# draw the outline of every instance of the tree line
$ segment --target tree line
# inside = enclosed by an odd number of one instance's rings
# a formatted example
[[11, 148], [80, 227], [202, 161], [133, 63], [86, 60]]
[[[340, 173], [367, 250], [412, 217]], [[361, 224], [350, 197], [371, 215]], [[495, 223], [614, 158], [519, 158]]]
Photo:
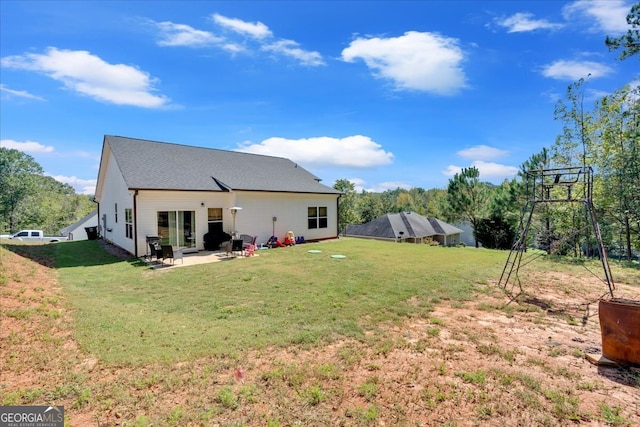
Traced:
[[[509, 249], [514, 242], [522, 226], [521, 219], [530, 196], [528, 189], [529, 171], [571, 167], [592, 168], [594, 177], [591, 195], [605, 246], [609, 249], [609, 254], [630, 260], [640, 248], [640, 83], [635, 81], [606, 96], [596, 100], [590, 110], [584, 106], [586, 79], [581, 79], [568, 87], [565, 99], [558, 101], [554, 113], [555, 119], [563, 123], [562, 131], [553, 145], [533, 155], [521, 165], [517, 176], [498, 185], [482, 182], [477, 167], [464, 168], [450, 180], [446, 189], [399, 189], [376, 193], [363, 191], [358, 193], [352, 183], [345, 179], [337, 180], [333, 187], [343, 193], [340, 204], [339, 222], [342, 230], [348, 224], [365, 223], [387, 213], [413, 211], [428, 217], [435, 217], [454, 223], [465, 221], [471, 225], [476, 243], [489, 248]], [[583, 213], [584, 207], [580, 202], [559, 204], [546, 204], [534, 212], [528, 245], [552, 252], [576, 255], [591, 255], [595, 237], [587, 232], [580, 236], [574, 230], [586, 230], [589, 220]], [[605, 44], [612, 50], [622, 49], [618, 59], [630, 58], [640, 53], [640, 2], [632, 7], [627, 19], [631, 29], [619, 38], [606, 37]]]
[[[527, 189], [527, 171], [571, 167], [592, 167], [594, 176], [592, 198], [604, 242], [611, 252], [630, 259], [634, 250], [640, 250], [640, 85], [633, 83], [597, 100], [591, 110], [587, 111], [583, 106], [584, 79], [568, 86], [566, 99], [557, 102], [554, 117], [564, 123], [562, 131], [552, 146], [534, 154], [520, 166], [517, 176], [498, 185], [482, 182], [478, 169], [474, 167], [464, 168], [450, 179], [446, 188], [425, 190], [421, 188], [391, 190], [379, 193], [355, 191], [355, 186], [346, 179], [337, 180], [333, 187], [343, 193], [340, 203], [340, 227], [367, 222], [387, 213], [413, 211], [427, 217], [436, 217], [452, 223], [467, 222], [471, 225], [477, 243], [485, 247], [506, 249], [511, 247], [521, 226], [520, 221], [530, 195]], [[549, 251], [558, 250], [575, 254], [588, 252], [594, 244], [594, 236], [588, 237], [589, 241], [567, 240], [567, 236], [585, 227], [589, 219], [584, 216], [582, 203], [545, 205], [534, 211], [530, 245]]]
[[9, 234], [24, 229], [41, 229], [47, 234], [59, 234], [60, 230], [78, 221], [96, 208], [91, 196], [85, 195], [78, 195], [70, 185], [58, 182], [54, 178], [45, 175], [41, 165], [37, 163], [33, 157], [15, 149], [0, 147], [0, 234]]

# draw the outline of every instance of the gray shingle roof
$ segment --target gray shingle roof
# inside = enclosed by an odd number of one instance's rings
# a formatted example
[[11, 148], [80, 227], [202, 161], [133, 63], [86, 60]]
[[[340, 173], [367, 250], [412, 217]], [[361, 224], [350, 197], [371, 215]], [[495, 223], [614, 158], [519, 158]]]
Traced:
[[400, 213], [390, 213], [384, 215], [364, 224], [349, 225], [346, 229], [346, 235], [393, 239], [398, 238], [402, 234], [402, 238], [418, 238], [439, 235], [450, 235], [462, 233], [460, 229], [435, 218], [426, 218], [414, 212], [402, 212]]
[[104, 142], [110, 149], [129, 189], [186, 190], [217, 191], [240, 190], [340, 194], [339, 191], [320, 183], [318, 178], [289, 159], [283, 158], [192, 146], [115, 136], [105, 135]]

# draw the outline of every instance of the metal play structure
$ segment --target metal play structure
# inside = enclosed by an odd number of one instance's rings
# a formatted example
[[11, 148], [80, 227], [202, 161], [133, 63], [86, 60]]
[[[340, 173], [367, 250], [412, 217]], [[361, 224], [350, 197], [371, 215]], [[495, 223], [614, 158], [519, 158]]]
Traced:
[[537, 206], [548, 203], [580, 203], [584, 206], [588, 224], [587, 226], [573, 232], [568, 239], [587, 229], [592, 229], [604, 273], [604, 279], [609, 289], [609, 293], [613, 298], [614, 284], [607, 256], [592, 200], [593, 182], [593, 172], [592, 167], [582, 167], [573, 167], [531, 170], [526, 173], [526, 188], [527, 200], [521, 216], [515, 242], [510, 251], [498, 284], [508, 293], [512, 293], [515, 287], [519, 287], [519, 293], [523, 292], [518, 274], [520, 267], [532, 262], [540, 254], [533, 254], [527, 257], [527, 239], [530, 229], [533, 215]]

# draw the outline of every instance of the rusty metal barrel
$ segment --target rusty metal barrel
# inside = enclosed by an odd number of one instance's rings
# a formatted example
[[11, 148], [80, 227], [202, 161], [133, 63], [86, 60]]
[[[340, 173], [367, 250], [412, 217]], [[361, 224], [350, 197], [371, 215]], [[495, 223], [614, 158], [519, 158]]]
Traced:
[[615, 298], [610, 300], [600, 300], [599, 305], [599, 318], [602, 336], [602, 352], [604, 357], [613, 361], [626, 365], [631, 364], [636, 365], [640, 365], [640, 301]]

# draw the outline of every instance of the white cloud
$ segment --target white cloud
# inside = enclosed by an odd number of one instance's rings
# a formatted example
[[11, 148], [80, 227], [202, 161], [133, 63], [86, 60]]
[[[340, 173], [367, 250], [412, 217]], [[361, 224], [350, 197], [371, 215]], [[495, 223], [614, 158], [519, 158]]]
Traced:
[[480, 160], [472, 162], [472, 166], [475, 166], [480, 172], [480, 176], [491, 179], [491, 178], [495, 178], [514, 177], [519, 172], [519, 168], [512, 166], [500, 164], [493, 162], [487, 162]]
[[259, 21], [255, 23], [248, 22], [235, 18], [229, 18], [218, 14], [214, 14], [210, 17], [214, 22], [223, 27], [237, 33], [249, 36], [256, 39], [264, 39], [272, 36], [272, 33], [266, 25]]
[[349, 178], [348, 181], [352, 183], [354, 187], [356, 193], [361, 193], [362, 191], [380, 193], [389, 190], [394, 190], [398, 188], [407, 189], [413, 188], [413, 186], [404, 182], [400, 181], [390, 181], [373, 184], [368, 184], [365, 180], [358, 178]]
[[234, 54], [246, 51], [247, 49], [243, 46], [239, 44], [231, 42], [226, 42], [221, 45], [223, 49], [233, 54]]
[[407, 183], [400, 181], [388, 181], [384, 182], [378, 183], [371, 188], [365, 191], [379, 192], [383, 192], [389, 190], [394, 190], [398, 188], [407, 189], [407, 190], [413, 188], [413, 186]]
[[176, 46], [199, 47], [207, 46], [222, 42], [224, 39], [220, 38], [209, 32], [195, 29], [189, 25], [172, 23], [164, 20], [164, 22], [154, 22], [155, 26], [159, 29], [161, 38], [158, 42], [158, 46]]
[[573, 81], [588, 77], [589, 76], [593, 78], [602, 77], [611, 73], [613, 69], [606, 65], [591, 61], [558, 60], [543, 67], [541, 72], [544, 76], [559, 80], [568, 80]]
[[89, 195], [95, 194], [95, 190], [97, 182], [97, 179], [89, 179], [91, 180], [77, 178], [76, 176], [52, 175], [47, 175], [58, 181], [67, 184], [71, 185], [75, 189], [76, 193], [82, 194]]
[[495, 148], [483, 145], [476, 146], [461, 150], [456, 153], [461, 157], [467, 159], [471, 159], [484, 160], [493, 159], [501, 157], [508, 155], [508, 151]]
[[630, 28], [625, 18], [630, 11], [632, 5], [623, 0], [610, 0], [604, 1], [582, 0], [578, 0], [563, 7], [563, 15], [567, 21], [584, 21], [595, 22], [592, 27], [592, 31], [602, 32], [606, 34], [617, 34], [625, 32]]
[[507, 33], [526, 32], [542, 29], [547, 29], [552, 30], [562, 28], [563, 24], [552, 23], [544, 19], [533, 19], [533, 14], [524, 12], [520, 12], [506, 18], [496, 19], [495, 21], [498, 25], [508, 29]]
[[45, 99], [41, 97], [28, 93], [30, 92], [14, 90], [7, 88], [4, 84], [0, 84], [0, 92], [3, 92], [11, 96], [19, 97], [22, 98], [26, 98], [41, 101], [45, 101]]
[[308, 51], [299, 48], [299, 44], [291, 40], [282, 39], [272, 43], [262, 45], [262, 50], [269, 51], [292, 57], [300, 61], [304, 65], [316, 66], [325, 64], [320, 53], [316, 52]]
[[[472, 162], [470, 166], [476, 167], [480, 174], [480, 180], [483, 181], [490, 180], [488, 181], [502, 180], [506, 178], [513, 178], [518, 173], [519, 169], [513, 166], [504, 165], [492, 162], [486, 162], [481, 160], [477, 160]], [[462, 166], [450, 165], [442, 172], [446, 176], [453, 177], [455, 174], [460, 173], [463, 168]]]
[[321, 54], [315, 51], [304, 50], [296, 41], [276, 38], [268, 27], [261, 22], [247, 22], [240, 19], [226, 17], [217, 13], [210, 16], [210, 21], [228, 31], [222, 36], [207, 31], [199, 30], [185, 24], [179, 24], [167, 21], [158, 23], [152, 22], [160, 30], [158, 46], [181, 46], [202, 48], [212, 46], [220, 48], [234, 54], [259, 50], [281, 56], [292, 58], [306, 66], [319, 66], [325, 64]]
[[416, 90], [445, 95], [453, 94], [466, 86], [466, 77], [461, 66], [464, 56], [457, 39], [447, 37], [434, 33], [410, 31], [399, 37], [383, 38], [378, 37], [366, 38], [359, 38], [351, 42], [349, 46], [342, 51], [342, 59], [347, 62], [353, 62], [357, 59], [362, 59], [377, 77], [393, 81], [397, 89], [406, 90]]
[[122, 105], [129, 105], [147, 108], [156, 108], [164, 106], [169, 100], [165, 97], [152, 94], [156, 80], [135, 67], [123, 64], [111, 64], [87, 51], [60, 50], [54, 47], [49, 47], [45, 54], [27, 53], [23, 55], [8, 56], [1, 59], [0, 63], [3, 67], [33, 71], [44, 74], [53, 79], [61, 82], [69, 89], [88, 96], [100, 101]]
[[375, 142], [368, 137], [360, 135], [356, 135], [343, 138], [317, 137], [294, 140], [277, 137], [267, 139], [258, 144], [245, 144], [236, 151], [265, 155], [285, 157], [304, 165], [350, 167], [364, 168], [390, 164], [393, 159], [393, 154], [383, 150], [381, 145]]
[[355, 189], [356, 192], [360, 192], [365, 189], [364, 188], [366, 181], [360, 178], [348, 178], [348, 181], [352, 183], [354, 185]]
[[50, 153], [54, 151], [54, 147], [50, 146], [46, 146], [39, 143], [38, 142], [28, 141], [21, 142], [9, 139], [2, 139], [0, 142], [0, 147], [11, 149], [15, 149], [23, 152], [44, 153]]

